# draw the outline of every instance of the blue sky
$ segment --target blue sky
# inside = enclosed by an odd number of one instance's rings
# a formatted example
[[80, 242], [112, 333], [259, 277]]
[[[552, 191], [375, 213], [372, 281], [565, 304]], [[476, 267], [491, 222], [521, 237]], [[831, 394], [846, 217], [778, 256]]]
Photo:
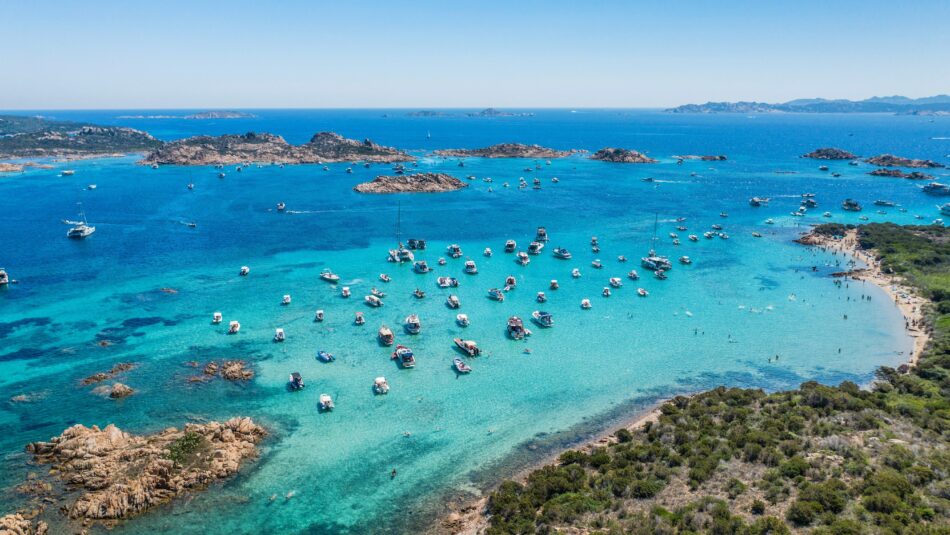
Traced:
[[915, 97], [950, 92], [950, 1], [668, 1], [531, 1], [399, 2], [368, 0], [351, 2], [163, 0], [159, 2], [1, 0], [0, 109], [242, 107], [653, 107], [711, 100], [781, 101], [802, 97], [856, 98], [897, 93]]

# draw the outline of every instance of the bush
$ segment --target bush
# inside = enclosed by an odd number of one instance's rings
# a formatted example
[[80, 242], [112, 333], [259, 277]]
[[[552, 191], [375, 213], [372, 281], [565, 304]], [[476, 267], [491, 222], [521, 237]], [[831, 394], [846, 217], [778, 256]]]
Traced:
[[779, 471], [782, 476], [791, 479], [801, 476], [804, 476], [809, 467], [810, 467], [807, 461], [801, 457], [796, 455], [797, 456], [792, 457], [779, 465]]
[[168, 447], [169, 452], [166, 457], [176, 463], [183, 464], [191, 455], [197, 451], [203, 440], [201, 436], [193, 432], [189, 432], [172, 442]]
[[811, 524], [818, 515], [822, 513], [823, 508], [818, 502], [796, 500], [787, 511], [786, 518], [790, 521], [799, 526], [806, 526]]
[[616, 431], [615, 435], [620, 443], [625, 443], [630, 442], [633, 438], [633, 434], [627, 428], [623, 428]]
[[766, 504], [762, 501], [757, 499], [752, 502], [750, 510], [751, 510], [752, 514], [759, 515], [764, 514], [766, 508]]

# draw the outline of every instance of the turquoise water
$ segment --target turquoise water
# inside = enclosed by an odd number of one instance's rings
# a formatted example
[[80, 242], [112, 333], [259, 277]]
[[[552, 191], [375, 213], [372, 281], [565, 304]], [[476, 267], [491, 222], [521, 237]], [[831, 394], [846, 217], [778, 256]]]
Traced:
[[[790, 240], [828, 209], [837, 221], [858, 221], [837, 207], [845, 196], [862, 200], [869, 220], [917, 223], [939, 217], [935, 202], [910, 181], [867, 176], [870, 167], [830, 163], [838, 179], [797, 156], [819, 146], [839, 146], [866, 155], [884, 152], [947, 161], [950, 120], [879, 116], [672, 116], [649, 112], [539, 110], [534, 118], [406, 118], [403, 111], [336, 111], [259, 111], [256, 119], [234, 121], [120, 120], [121, 112], [48, 112], [55, 116], [142, 127], [162, 137], [251, 130], [276, 132], [295, 143], [326, 129], [411, 149], [422, 158], [418, 168], [477, 177], [466, 190], [438, 195], [362, 196], [351, 189], [389, 167], [331, 166], [252, 167], [218, 180], [214, 168], [140, 168], [132, 157], [73, 162], [0, 179], [1, 263], [20, 283], [0, 293], [0, 399], [33, 392], [33, 402], [0, 404], [0, 486], [9, 489], [30, 471], [21, 448], [30, 441], [48, 439], [73, 423], [116, 424], [131, 432], [149, 432], [195, 419], [250, 415], [273, 431], [259, 459], [233, 481], [125, 523], [116, 533], [143, 533], [162, 528], [180, 533], [280, 532], [403, 532], [429, 521], [447, 497], [480, 490], [513, 469], [613, 424], [619, 416], [664, 397], [723, 384], [780, 389], [808, 380], [869, 382], [876, 366], [905, 362], [912, 341], [902, 333], [900, 313], [880, 290], [857, 283], [838, 290], [828, 277], [841, 258], [798, 246]], [[632, 147], [663, 160], [657, 165], [623, 166], [571, 157], [525, 172], [535, 161], [468, 159], [465, 167], [424, 156], [430, 148], [479, 146], [502, 141], [535, 142], [557, 148]], [[249, 384], [188, 383], [190, 360], [245, 358], [258, 374]], [[430, 248], [417, 254], [436, 269], [426, 276], [384, 261], [393, 244], [398, 203], [404, 237], [427, 238]], [[78, 380], [123, 360], [140, 364], [118, 379], [139, 391], [121, 402], [100, 398]], [[674, 266], [666, 282], [648, 277], [637, 261], [649, 247], [656, 213], [659, 218], [659, 251], [673, 258], [689, 254], [695, 264]], [[505, 337], [505, 319], [540, 308], [553, 312], [557, 324], [519, 343]], [[400, 371], [374, 337], [383, 323], [417, 354], [417, 368]], [[502, 250], [507, 238], [525, 247], [540, 224], [552, 235], [547, 249], [523, 268]], [[453, 337], [475, 339], [484, 350], [467, 377], [452, 372]], [[80, 200], [97, 232], [83, 243], [67, 240], [60, 219], [73, 217]], [[816, 192], [820, 206], [804, 219], [789, 216], [802, 192]], [[443, 302], [449, 293], [456, 293], [473, 324], [463, 330]], [[622, 277], [632, 267], [645, 277], [601, 298], [609, 276]], [[500, 286], [509, 274], [519, 283], [502, 304], [487, 299], [486, 289]], [[672, 154], [729, 154], [727, 162], [674, 162]], [[388, 294], [383, 308], [369, 309], [361, 300], [375, 286]], [[423, 332], [411, 337], [400, 328], [409, 312], [421, 315]], [[685, 240], [720, 223], [732, 239]], [[871, 204], [878, 197], [896, 201], [908, 209], [879, 215]], [[543, 179], [542, 190], [500, 187], [521, 177]], [[286, 392], [287, 375], [299, 370], [309, 386], [302, 392]], [[337, 410], [320, 415], [315, 408], [321, 392], [333, 395]], [[435, 286], [437, 275], [458, 276], [461, 286], [449, 292]], [[373, 396], [372, 381], [385, 375], [393, 388], [387, 396]], [[675, 217], [687, 218], [679, 247], [670, 244]], [[574, 251], [573, 261], [556, 260], [549, 253], [558, 244]], [[336, 287], [317, 278], [327, 266], [344, 278]], [[449, 243], [459, 243], [466, 256], [454, 261], [444, 252]], [[10, 489], [1, 494], [4, 511], [15, 507], [19, 498]], [[752, 195], [773, 197], [769, 207], [748, 207]], [[240, 334], [228, 337], [225, 325], [234, 318], [243, 324]], [[330, 365], [314, 359], [319, 348], [338, 356]], [[478, 275], [463, 274], [465, 257], [477, 261]], [[287, 342], [271, 342], [276, 327], [285, 328]], [[365, 312], [366, 326], [353, 326], [355, 311]], [[224, 325], [209, 323], [213, 311], [224, 313]], [[594, 234], [602, 246], [597, 255], [587, 245]], [[313, 323], [314, 310], [325, 309], [326, 322]], [[429, 294], [421, 302], [410, 295], [416, 286]], [[549, 303], [535, 304], [535, 292], [546, 291]], [[354, 291], [350, 300], [339, 296], [344, 284]], [[251, 266], [250, 277], [237, 276], [240, 265]], [[635, 296], [638, 285], [651, 292], [647, 299]], [[561, 290], [547, 290], [551, 278], [560, 280]], [[582, 298], [592, 299], [592, 310], [579, 309]], [[58, 176], [63, 167], [77, 170], [73, 177]], [[295, 213], [276, 213], [278, 200]], [[283, 294], [293, 295], [292, 305], [280, 306]], [[596, 257], [605, 263], [600, 271], [589, 266]]]

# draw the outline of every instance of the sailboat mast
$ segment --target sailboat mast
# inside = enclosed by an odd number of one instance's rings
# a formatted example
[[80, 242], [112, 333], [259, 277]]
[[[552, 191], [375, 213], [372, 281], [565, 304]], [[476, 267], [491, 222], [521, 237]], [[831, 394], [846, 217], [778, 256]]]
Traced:
[[401, 234], [401, 201], [397, 205], [397, 213], [396, 234], [397, 242], [401, 247], [401, 238], [400, 240]]

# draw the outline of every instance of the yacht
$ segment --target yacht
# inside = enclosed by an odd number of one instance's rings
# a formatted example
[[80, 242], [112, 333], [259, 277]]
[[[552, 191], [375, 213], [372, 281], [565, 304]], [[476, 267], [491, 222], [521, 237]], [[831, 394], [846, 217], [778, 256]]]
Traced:
[[299, 390], [305, 387], [303, 380], [299, 372], [294, 372], [290, 374], [289, 379], [288, 388], [293, 391]]
[[536, 301], [539, 303], [544, 303], [547, 301], [547, 297], [543, 291], [539, 291], [536, 295]]
[[418, 315], [414, 314], [411, 314], [405, 318], [405, 328], [406, 332], [410, 334], [415, 335], [420, 333], [422, 328], [420, 319]]
[[285, 339], [285, 334], [284, 329], [280, 328], [276, 328], [275, 330], [274, 341], [277, 342], [283, 342]]
[[750, 206], [757, 207], [767, 203], [771, 200], [769, 198], [757, 197], [752, 197], [749, 201]]
[[645, 297], [649, 295], [647, 291], [648, 290], [646, 290], [642, 288], [638, 288], [637, 291], [638, 295], [642, 297]]
[[507, 332], [512, 339], [519, 340], [524, 339], [526, 332], [522, 320], [516, 316], [513, 316], [508, 319], [507, 328]]
[[437, 278], [437, 285], [442, 288], [457, 287], [459, 284], [457, 279], [453, 277], [442, 276]]
[[281, 302], [282, 305], [289, 305], [291, 302], [291, 297], [289, 294], [285, 294], [282, 299]]
[[452, 258], [460, 258], [463, 254], [461, 249], [459, 245], [455, 244], [452, 244], [447, 247], [447, 251]]
[[320, 275], [321, 279], [332, 283], [336, 283], [340, 281], [340, 276], [335, 274], [328, 268], [322, 271]]
[[621, 255], [617, 257], [618, 262], [623, 263], [627, 262], [627, 258], [623, 255]]
[[491, 288], [493, 289], [488, 290], [488, 294], [491, 299], [498, 301], [504, 301], [504, 294], [501, 289], [495, 288]]
[[80, 204], [79, 221], [68, 222], [74, 225], [67, 232], [67, 237], [73, 239], [83, 239], [89, 236], [95, 232], [96, 228], [95, 226], [89, 226], [87, 223], [85, 214]]
[[315, 314], [315, 318], [314, 318], [316, 322], [321, 322], [324, 320], [325, 316], [324, 310], [320, 309], [318, 310], [317, 310]]
[[609, 279], [609, 283], [611, 287], [616, 288], [620, 288], [622, 285], [622, 280], [618, 277], [613, 277]]
[[329, 394], [321, 394], [319, 398], [319, 411], [324, 412], [332, 411], [335, 407], [331, 397]]
[[611, 291], [609, 287], [604, 287], [602, 291], [602, 296], [605, 297], [610, 297], [611, 295]]
[[876, 206], [891, 207], [895, 207], [896, 203], [886, 200], [875, 200], [873, 204]]
[[470, 325], [470, 321], [467, 315], [463, 313], [456, 314], [456, 321], [458, 325], [462, 327], [466, 327]]
[[527, 250], [528, 254], [537, 255], [541, 252], [544, 247], [544, 243], [542, 242], [535, 241], [530, 243]]
[[[220, 324], [223, 320], [223, 316], [221, 312], [213, 312], [212, 323], [215, 324]], [[5, 272], [0, 271], [0, 284], [4, 284], [4, 278]]]
[[513, 240], [507, 240], [505, 244], [504, 250], [507, 254], [508, 253], [514, 252], [517, 246], [515, 241]]
[[281, 212], [285, 211], [286, 208], [286, 204], [283, 202], [278, 202], [276, 206], [277, 211]]
[[394, 334], [392, 330], [384, 325], [379, 328], [378, 333], [378, 339], [381, 344], [387, 346], [391, 346], [394, 342]]
[[247, 266], [242, 266], [239, 271], [239, 275], [243, 276], [247, 276], [249, 274], [250, 270], [251, 269]]
[[636, 270], [632, 270], [626, 275], [632, 280], [638, 280], [640, 277]]
[[543, 311], [534, 311], [532, 314], [532, 318], [540, 327], [545, 328], [549, 328], [554, 326], [554, 322], [553, 317], [550, 313]]
[[376, 308], [383, 306], [383, 301], [379, 298], [374, 295], [370, 294], [365, 296], [364, 299], [367, 305]]
[[549, 238], [547, 233], [545, 227], [538, 227], [536, 233], [535, 241], [540, 242], [548, 242]]
[[697, 242], [698, 240], [698, 236], [694, 234], [691, 234], [687, 236], [690, 241]]
[[384, 377], [381, 376], [374, 379], [373, 390], [375, 394], [380, 395], [388, 394], [390, 387], [388, 383]]
[[464, 271], [469, 274], [478, 274], [477, 264], [472, 260], [467, 260], [464, 265]]
[[656, 230], [658, 222], [658, 216], [655, 216], [654, 234], [652, 240], [653, 247], [649, 251], [647, 256], [641, 259], [641, 265], [645, 268], [653, 271], [665, 269], [669, 269], [673, 266], [667, 257], [657, 255], [655, 251], [655, 244], [657, 240], [656, 235]]
[[428, 273], [430, 269], [427, 264], [424, 260], [419, 260], [414, 263], [413, 267], [414, 271], [421, 274]]
[[580, 303], [581, 308], [587, 310], [587, 309], [591, 309], [592, 307], [590, 300], [585, 298], [586, 299], [582, 299], [581, 304]]
[[554, 290], [560, 289], [559, 288], [559, 284], [557, 280], [556, 279], [552, 279], [549, 284], [549, 289]]
[[231, 321], [229, 324], [228, 334], [237, 334], [240, 330], [241, 326], [239, 322], [237, 321]]
[[476, 342], [472, 340], [464, 340], [460, 338], [455, 338], [454, 343], [456, 347], [471, 357], [475, 357], [480, 355], [481, 351], [477, 346]]
[[348, 298], [351, 296], [351, 292], [349, 287], [345, 286], [341, 288], [341, 296], [344, 298]]
[[574, 268], [571, 273], [573, 278], [579, 278], [581, 275], [581, 273], [579, 269], [578, 268]]
[[946, 196], [950, 195], [950, 185], [947, 185], [936, 182], [932, 182], [922, 187], [922, 190], [924, 193], [936, 196]]
[[402, 345], [397, 345], [395, 350], [392, 354], [392, 360], [396, 360], [400, 367], [405, 368], [411, 368], [415, 366], [415, 361], [413, 352], [409, 347]]
[[565, 259], [571, 259], [572, 255], [568, 249], [560, 247], [556, 247], [553, 252], [554, 258]]
[[855, 200], [849, 198], [842, 202], [841, 206], [843, 210], [850, 211], [861, 211], [862, 209], [861, 205]]
[[522, 251], [517, 253], [516, 258], [516, 262], [523, 266], [530, 264], [530, 258], [527, 253]]
[[487, 257], [491, 257], [493, 253], [491, 248], [487, 247], [486, 247], [483, 252], [483, 256]]
[[687, 265], [692, 263], [692, 261], [689, 257], [684, 255], [679, 258], [679, 262], [682, 264]]
[[517, 283], [517, 282], [514, 276], [510, 275], [506, 277], [505, 282], [505, 291], [507, 291], [516, 287]]
[[449, 295], [446, 300], [446, 304], [449, 308], [456, 309], [460, 308], [460, 303], [459, 298], [455, 295]]
[[472, 368], [461, 360], [461, 359], [457, 357], [453, 359], [453, 365], [457, 372], [461, 374], [466, 374], [471, 372]]
[[355, 315], [354, 324], [360, 326], [364, 325], [365, 323], [365, 318], [362, 312], [356, 312]]

